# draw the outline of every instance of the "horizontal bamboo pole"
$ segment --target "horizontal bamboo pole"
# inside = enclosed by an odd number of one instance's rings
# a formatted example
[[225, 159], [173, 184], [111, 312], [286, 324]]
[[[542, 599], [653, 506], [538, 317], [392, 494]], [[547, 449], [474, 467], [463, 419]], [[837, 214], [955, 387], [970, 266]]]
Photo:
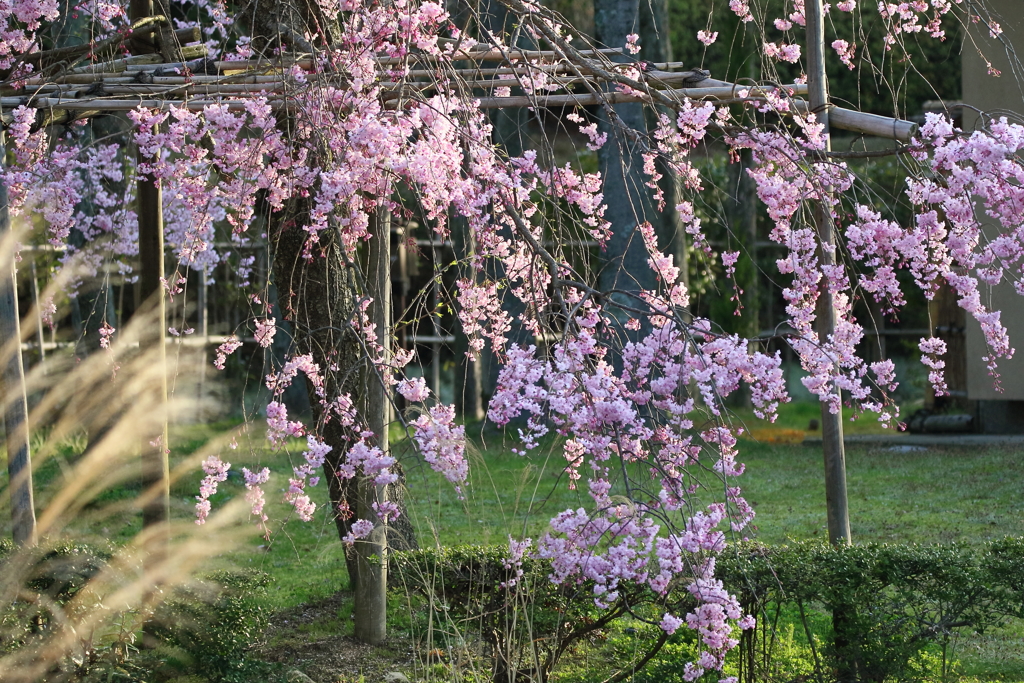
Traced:
[[[123, 43], [139, 37], [150, 35], [158, 31], [158, 25], [167, 21], [163, 16], [155, 16], [146, 18], [136, 23], [134, 28], [126, 34], [114, 36], [102, 41], [35, 52], [23, 55], [18, 59], [21, 63], [46, 66], [68, 61], [78, 61], [90, 53], [94, 55], [107, 53], [117, 48]], [[175, 29], [174, 34], [177, 41], [182, 44], [197, 42], [202, 39], [198, 28]]]
[[[164, 69], [183, 69], [189, 67], [189, 63], [163, 63], [160, 54], [145, 54], [83, 66], [71, 70], [62, 78], [107, 73], [118, 73], [126, 71], [145, 71], [155, 66]], [[560, 53], [552, 51], [510, 49], [505, 51], [490, 48], [489, 50], [460, 52], [450, 56], [452, 60], [477, 62], [519, 60], [544, 60], [563, 57]], [[312, 58], [298, 58], [298, 59], [215, 61], [210, 66], [229, 75], [269, 69], [282, 69], [296, 65], [311, 70], [314, 65]], [[413, 64], [439, 61], [436, 56], [424, 54], [414, 54], [401, 58], [375, 58], [379, 66], [392, 66], [400, 64]], [[186, 60], [197, 59], [205, 56], [205, 46], [187, 45], [181, 48]], [[581, 51], [582, 56], [614, 55], [623, 53], [621, 48]], [[533, 70], [547, 66], [559, 71], [568, 68], [563, 64], [524, 64], [522, 70]], [[683, 67], [682, 62], [667, 62], [653, 65], [658, 70]], [[183, 29], [176, 32], [180, 39], [187, 39], [190, 43], [194, 36], [194, 29]], [[415, 75], [429, 76], [436, 73], [430, 70], [417, 70]], [[457, 69], [456, 73], [471, 73], [474, 69]], [[39, 79], [30, 79], [29, 84], [38, 84]], [[509, 73], [516, 73], [514, 67]]]
[[562, 63], [554, 64], [523, 64], [505, 67], [493, 68], [485, 68], [481, 67], [473, 68], [447, 69], [412, 69], [407, 74], [408, 78], [434, 78], [439, 76], [450, 77], [518, 75], [540, 72], [551, 74], [567, 73], [570, 69], [570, 65]]
[[[92, 94], [94, 99], [114, 95], [128, 94], [146, 96], [193, 93], [218, 94], [235, 94], [308, 90], [334, 82], [343, 83], [342, 76], [328, 74], [302, 85], [285, 75], [195, 76], [150, 76], [144, 84], [135, 77], [111, 72], [102, 74], [73, 74], [53, 82], [46, 82], [41, 79], [30, 81], [21, 89], [8, 88], [0, 90], [0, 94], [11, 96], [34, 96], [64, 93], [69, 98], [80, 98], [90, 94], [82, 85], [100, 86], [101, 90]], [[487, 89], [502, 87], [521, 87], [522, 81], [518, 78], [481, 78], [464, 80], [389, 81], [378, 84], [385, 90], [385, 100], [397, 97], [402, 93], [410, 94], [435, 89], [442, 86]], [[644, 75], [650, 86], [662, 86], [699, 78], [702, 73], [654, 71]], [[589, 81], [597, 83], [593, 78], [574, 76], [569, 77], [551, 76], [550, 83], [564, 88]], [[731, 86], [720, 90], [728, 96], [733, 96], [739, 87]], [[705, 88], [705, 84], [718, 82], [706, 79], [690, 87]], [[534, 106], [530, 104], [509, 102], [510, 106]], [[800, 92], [803, 86], [794, 85], [787, 88]], [[516, 76], [526, 76], [530, 73], [511, 72]], [[550, 95], [538, 95], [542, 97], [554, 97]], [[710, 98], [711, 93], [702, 93]]]
[[[187, 69], [193, 66], [191, 63], [206, 57], [207, 51], [205, 45], [187, 46], [180, 47], [180, 55], [187, 61], [174, 63], [160, 63], [158, 67], [166, 70], [177, 69]], [[126, 71], [133, 71], [148, 70], [146, 66], [142, 64], [130, 64], [126, 66]]]
[[[136, 76], [126, 76], [123, 63], [116, 66], [120, 69], [115, 71], [113, 63], [105, 63], [112, 66], [109, 70], [87, 73], [80, 69], [70, 73], [53, 77], [32, 77], [24, 80], [25, 86], [38, 86], [50, 84], [90, 84], [98, 82], [111, 83], [136, 83]], [[219, 82], [242, 83], [271, 83], [281, 81], [285, 74], [256, 74], [243, 72], [237, 74], [217, 75], [198, 74], [190, 76], [153, 76], [152, 84], [215, 83]], [[538, 72], [557, 74], [571, 72], [571, 65], [560, 63], [556, 64], [524, 64], [513, 67], [456, 69], [447, 69], [439, 73], [444, 76], [482, 76], [525, 75]], [[656, 64], [657, 69], [644, 73], [649, 78], [670, 82], [681, 74], [688, 74], [692, 72], [668, 72], [663, 69], [683, 66], [681, 62]], [[138, 69], [133, 68], [131, 72], [146, 71], [163, 65], [155, 59], [156, 55], [145, 55], [144, 66]], [[439, 74], [438, 70], [424, 70], [410, 70], [408, 78], [432, 78]], [[309, 74], [310, 80], [332, 77], [330, 73]], [[95, 68], [102, 68], [105, 64], [98, 64]]]
[[[237, 104], [243, 109], [245, 103], [205, 99], [173, 100], [157, 96], [181, 91], [181, 87], [162, 89], [140, 84], [136, 86], [113, 86], [105, 89], [108, 94], [137, 94], [139, 98], [75, 97], [78, 92], [58, 92], [50, 97], [0, 97], [0, 106], [10, 108], [26, 105], [42, 108], [81, 110], [101, 109], [115, 111], [131, 110], [138, 107], [164, 109], [174, 106], [186, 106], [190, 109], [199, 109], [209, 104]], [[526, 96], [490, 97], [477, 98], [480, 108], [584, 106], [606, 102], [613, 103], [642, 101], [646, 97], [618, 92]], [[777, 91], [776, 87], [703, 87], [699, 84], [694, 87], [659, 91], [671, 97], [681, 98], [743, 101], [753, 99], [763, 99], [766, 94]], [[236, 86], [224, 85], [196, 86], [191, 89], [207, 96], [243, 94], [265, 92], [272, 95], [279, 90], [262, 84], [240, 84]], [[385, 97], [400, 97], [399, 89], [407, 96], [420, 92], [413, 86], [421, 84], [405, 84], [392, 93], [385, 92]], [[787, 94], [791, 90], [801, 91], [802, 85], [782, 86]], [[491, 81], [476, 86], [509, 84]], [[740, 90], [747, 90], [745, 97], [737, 96]], [[424, 87], [434, 87], [435, 83], [423, 82]], [[391, 108], [395, 108], [398, 103], [388, 102]], [[281, 102], [281, 96], [272, 99]]]
[[128, 65], [146, 64], [151, 65], [159, 64], [163, 61], [163, 57], [158, 54], [147, 54], [143, 55], [137, 55], [110, 61], [87, 65], [70, 70], [70, 74], [88, 74], [106, 72], [123, 72]]
[[[647, 96], [615, 92], [593, 93], [479, 98], [479, 106], [483, 109], [507, 107], [537, 107], [584, 106], [605, 103], [613, 104], [631, 102], [648, 101]], [[729, 87], [705, 87], [702, 82], [688, 88], [660, 90], [662, 94], [679, 99], [685, 98], [707, 100], [733, 99], [739, 101], [750, 99], [763, 99], [765, 94], [779, 90], [773, 86]], [[800, 90], [800, 85], [783, 86], [786, 95], [792, 89]], [[738, 90], [748, 90], [746, 97], [739, 97]]]
[[[561, 52], [513, 49], [505, 50], [489, 49], [474, 51], [460, 51], [443, 58], [455, 61], [504, 61], [509, 58], [523, 60], [561, 58]], [[297, 58], [299, 59], [217, 61], [213, 64], [220, 70], [256, 70], [272, 68], [280, 69], [296, 65], [305, 68], [312, 68], [314, 61], [310, 58]], [[430, 62], [436, 62], [440, 58], [429, 54], [412, 53], [406, 56], [398, 58], [382, 57], [375, 58], [377, 65], [389, 66]], [[579, 51], [582, 56], [615, 55], [622, 54], [623, 48], [610, 48], [606, 49]]]
[[[285, 106], [280, 96], [286, 90], [316, 88], [316, 82], [304, 86], [290, 81], [283, 74], [267, 75], [247, 73], [225, 76], [152, 76], [153, 83], [136, 83], [133, 77], [115, 75], [126, 71], [147, 70], [157, 65], [163, 68], [184, 67], [188, 64], [160, 64], [160, 55], [140, 55], [80, 69], [65, 77], [66, 83], [40, 84], [35, 92], [51, 97], [0, 97], [0, 104], [5, 108], [27, 105], [36, 107], [77, 111], [123, 111], [139, 107], [161, 109], [179, 105], [197, 111], [210, 104], [226, 104], [232, 110], [244, 110], [244, 103], [209, 99], [170, 100], [160, 96], [205, 95], [208, 99], [249, 94], [278, 94], [271, 100], [274, 107]], [[649, 95], [608, 92], [477, 98], [480, 108], [585, 106], [593, 104], [648, 101]], [[916, 134], [918, 126], [912, 122], [834, 107], [830, 111], [830, 123], [835, 128], [907, 142]], [[776, 86], [749, 86], [705, 78], [691, 87], [658, 90], [669, 97], [733, 102], [762, 100], [770, 93], [780, 93]], [[382, 83], [385, 106], [396, 109], [399, 105], [398, 98], [411, 96], [441, 85], [435, 81], [413, 81], [402, 83]], [[649, 86], [670, 85], [698, 77], [695, 72], [669, 72], [656, 69], [643, 74]], [[482, 89], [517, 85], [516, 79], [474, 79], [450, 84]], [[287, 61], [250, 60], [237, 62], [216, 62], [217, 67], [280, 68]], [[555, 56], [554, 52], [511, 50], [500, 57], [537, 58]], [[86, 96], [70, 86], [102, 83], [103, 95]], [[804, 84], [781, 85], [782, 95], [805, 94], [807, 90]], [[484, 52], [466, 53], [465, 58], [485, 61], [500, 54], [495, 49]], [[514, 68], [487, 69], [492, 75], [526, 75], [531, 67], [522, 72]], [[807, 114], [808, 106], [805, 100], [792, 99], [794, 111]], [[562, 86], [586, 80], [577, 77], [556, 79]], [[138, 95], [137, 99], [111, 98], [110, 95]], [[618, 54], [619, 50], [602, 50], [600, 54]], [[457, 70], [482, 74], [483, 70]], [[432, 75], [431, 71], [420, 71], [425, 75]]]
[[[433, 77], [439, 74], [462, 76], [484, 76], [525, 74], [539, 71], [546, 73], [560, 73], [571, 72], [574, 65], [562, 62], [534, 64], [520, 62], [510, 66], [485, 68], [485, 67], [448, 69], [441, 71], [434, 69], [413, 69], [408, 72], [408, 77]], [[644, 73], [648, 75], [654, 74], [671, 77], [678, 73], [691, 73], [690, 71], [684, 72], [678, 72], [666, 71], [671, 68], [682, 68], [684, 62], [667, 62], [653, 65], [653, 70]]]
[[204, 95], [219, 95], [257, 94], [267, 92], [280, 92], [286, 89], [280, 84], [185, 84], [180, 85], [156, 87], [145, 85], [120, 85], [104, 86], [103, 95], [130, 95], [149, 96], [195, 94]]
[[[105, 112], [130, 111], [140, 107], [153, 110], [167, 110], [173, 107], [184, 107], [192, 111], [199, 111], [210, 105], [226, 105], [229, 111], [246, 111], [246, 100], [235, 100], [195, 99], [190, 100], [148, 99], [137, 98], [131, 99], [66, 99], [55, 97], [53, 98], [37, 98], [27, 105], [42, 109], [53, 109], [77, 111], [88, 111], [95, 110]], [[25, 98], [7, 97], [0, 97], [0, 107], [6, 108], [26, 105]], [[271, 103], [274, 108], [280, 107], [283, 103], [281, 99]], [[5, 111], [4, 118], [8, 117]]]
[[[151, 76], [151, 80], [146, 84], [157, 85], [211, 84], [273, 83], [288, 82], [287, 78], [280, 75], [199, 75], [183, 76]], [[50, 79], [44, 78], [25, 79], [25, 87], [19, 90], [60, 85], [89, 85], [100, 83], [104, 85], [141, 83], [137, 76], [126, 76], [124, 71], [92, 74], [70, 74]]]
[[[860, 133], [907, 143], [917, 134], [919, 125], [914, 122], [836, 107], [829, 107], [829, 123], [831, 127], [853, 132]], [[803, 100], [794, 100], [795, 106], [800, 113], [805, 114], [809, 112], [809, 104]]]
[[[453, 59], [462, 60], [485, 61], [503, 61], [509, 58], [520, 59], [533, 59], [562, 58], [563, 54], [559, 52], [542, 50], [501, 49], [493, 48], [485, 51], [461, 51], [453, 55]], [[585, 56], [604, 56], [619, 55], [623, 53], [623, 48], [606, 48], [594, 50], [580, 50], [579, 54]]]

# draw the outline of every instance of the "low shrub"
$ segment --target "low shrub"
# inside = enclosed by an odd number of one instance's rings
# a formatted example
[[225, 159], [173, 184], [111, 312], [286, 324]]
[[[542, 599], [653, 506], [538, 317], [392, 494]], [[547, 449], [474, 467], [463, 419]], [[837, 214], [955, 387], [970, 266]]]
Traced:
[[80, 681], [151, 681], [195, 673], [207, 681], [231, 683], [254, 680], [266, 667], [248, 657], [250, 648], [259, 641], [270, 619], [264, 606], [269, 576], [260, 572], [217, 572], [183, 587], [174, 588], [152, 617], [150, 633], [158, 638], [156, 650], [140, 653], [136, 645], [142, 618], [137, 612], [118, 612], [94, 627], [93, 633], [76, 632], [74, 651], [66, 652], [53, 644], [66, 640], [68, 617], [103, 608], [101, 591], [89, 584], [106, 569], [112, 553], [79, 544], [67, 543], [51, 544], [16, 552], [12, 544], [0, 542], [0, 655], [20, 651], [34, 657], [44, 652], [53, 663], [43, 680]]
[[269, 623], [270, 614], [265, 605], [270, 576], [261, 571], [220, 571], [176, 589], [156, 610], [153, 619], [153, 632], [169, 649], [164, 658], [168, 666], [184, 674], [198, 674], [215, 683], [247, 683], [266, 673], [267, 665], [251, 656], [251, 651], [260, 640]]
[[71, 600], [103, 569], [111, 554], [82, 544], [66, 543], [44, 545], [15, 554], [15, 546], [5, 539], [0, 545], [0, 570], [5, 574], [0, 586], [4, 597], [3, 611], [0, 617], [0, 652], [5, 653], [28, 646], [37, 646], [43, 643], [50, 633], [62, 623], [61, 614]]
[[[988, 566], [995, 553], [995, 545], [978, 548], [955, 545], [931, 546], [875, 544], [843, 547], [806, 543], [785, 546], [741, 545], [719, 563], [721, 578], [736, 591], [745, 609], [759, 616], [759, 630], [745, 634], [741, 649], [745, 681], [764, 680], [764, 674], [771, 664], [771, 653], [762, 646], [783, 607], [795, 606], [808, 642], [816, 635], [827, 645], [816, 653], [816, 676], [863, 681], [922, 680], [921, 662], [925, 649], [938, 646], [943, 676], [948, 666], [948, 648], [958, 629], [982, 630], [1000, 622], [1008, 612], [1010, 593], [1000, 588], [1001, 577]], [[814, 622], [807, 613], [824, 613], [828, 618]]]
[[[979, 632], [1024, 614], [1024, 539], [1012, 538], [981, 546], [947, 545], [928, 546], [872, 544], [838, 548], [807, 542], [778, 547], [742, 542], [718, 559], [718, 574], [748, 612], [758, 617], [758, 627], [742, 634], [740, 646], [728, 662], [730, 672], [744, 682], [786, 680], [920, 681], [929, 679], [946, 680], [951, 676], [955, 635], [964, 631]], [[663, 598], [644, 591], [627, 592], [605, 610], [596, 608], [588, 585], [555, 586], [548, 581], [549, 567], [541, 560], [526, 558], [520, 570], [508, 563], [506, 547], [457, 547], [396, 554], [393, 575], [406, 586], [428, 598], [423, 602], [437, 624], [446, 624], [457, 637], [475, 639], [491, 651], [492, 679], [497, 683], [519, 680], [547, 681], [562, 655], [583, 642], [603, 639], [623, 617], [641, 625], [646, 637], [614, 636], [603, 647], [633, 652], [612, 678], [629, 673], [636, 681], [672, 678], [691, 648], [677, 637], [668, 640], [646, 626], [667, 608], [687, 612], [687, 595], [680, 589]], [[644, 664], [648, 667], [642, 676], [635, 671]]]
[[[461, 546], [403, 552], [394, 554], [389, 576], [395, 587], [422, 594], [434, 642], [426, 644], [430, 650], [440, 641], [454, 644], [471, 656], [470, 641], [484, 644], [490, 659], [489, 678], [496, 683], [511, 683], [519, 681], [546, 681], [564, 655], [579, 644], [599, 634], [623, 616], [650, 616], [655, 624], [665, 610], [666, 599], [644, 590], [621, 588], [619, 599], [604, 609], [596, 607], [593, 600], [593, 584], [585, 582], [556, 586], [549, 581], [550, 568], [547, 562], [527, 557], [517, 567], [507, 560], [508, 547]], [[666, 639], [656, 637], [637, 658], [646, 661], [664, 646]], [[629, 662], [623, 662], [622, 671], [632, 671]]]

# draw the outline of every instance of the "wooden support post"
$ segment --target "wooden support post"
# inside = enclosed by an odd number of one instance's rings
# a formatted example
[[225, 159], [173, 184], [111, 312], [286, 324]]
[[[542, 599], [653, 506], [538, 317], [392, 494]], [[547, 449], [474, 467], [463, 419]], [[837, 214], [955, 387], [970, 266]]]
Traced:
[[37, 340], [39, 347], [40, 365], [45, 376], [46, 373], [46, 362], [44, 332], [42, 309], [40, 303], [39, 289], [37, 269], [34, 257], [31, 262], [32, 289], [33, 293], [33, 301], [36, 311], [36, 328]]
[[207, 374], [209, 340], [208, 307], [208, 273], [205, 267], [197, 272], [199, 279], [197, 309], [197, 331], [202, 343], [199, 350], [199, 370], [197, 400], [200, 407], [197, 415], [201, 421], [204, 415], [203, 406], [205, 398], [205, 386]]
[[164, 277], [164, 246], [162, 204], [162, 192], [159, 181], [141, 174], [137, 179], [141, 295], [144, 309], [153, 313], [152, 327], [140, 336], [140, 351], [152, 356], [152, 362], [158, 366], [158, 383], [155, 388], [159, 423], [148, 433], [143, 435], [142, 454], [143, 489], [151, 492], [143, 509], [143, 526], [165, 525], [169, 518], [169, 483], [167, 449], [168, 445], [166, 413], [167, 393], [166, 362], [166, 307], [162, 281]]
[[[469, 337], [464, 333], [461, 319], [455, 316], [454, 323], [455, 382], [454, 387], [454, 398], [456, 415], [467, 422], [477, 422], [484, 418], [482, 371], [483, 358], [479, 352], [474, 359], [470, 352]], [[479, 282], [480, 274], [472, 259], [476, 251], [475, 237], [466, 218], [458, 215], [453, 211], [449, 221], [452, 245], [456, 261], [460, 264], [460, 277], [475, 282]]]
[[[20, 323], [17, 296], [15, 261], [11, 252], [9, 265], [4, 265], [0, 274], [0, 359], [2, 363], [0, 374], [0, 405], [4, 406], [3, 412], [8, 458], [9, 487], [11, 499], [12, 528], [13, 540], [20, 545], [34, 545], [36, 541], [36, 521], [34, 510], [31, 457], [29, 439], [28, 408], [21, 345]], [[13, 250], [13, 241], [7, 242], [11, 229], [6, 185], [0, 182], [0, 245]], [[5, 156], [4, 134], [0, 131], [0, 164]], [[7, 259], [0, 253], [0, 264]]]
[[[830, 543], [838, 547], [849, 545], [851, 540], [846, 481], [845, 454], [841, 405], [838, 414], [831, 413], [828, 404], [823, 402], [821, 409], [828, 535]], [[821, 0], [807, 0], [805, 7], [807, 46], [808, 98], [810, 111], [815, 113], [826, 134], [826, 149], [831, 150], [829, 130], [829, 101], [824, 58], [824, 14]], [[860, 679], [857, 672], [856, 657], [851, 651], [848, 635], [851, 618], [857, 606], [841, 601], [832, 605], [833, 643], [838, 665], [835, 674], [838, 683], [851, 683]], [[836, 263], [836, 242], [831, 212], [826, 197], [811, 208], [819, 243], [818, 255], [822, 270]], [[835, 331], [836, 311], [827, 278], [823, 278], [819, 292], [816, 309], [819, 343], [825, 344]], [[824, 194], [830, 188], [822, 188]]]
[[[374, 645], [384, 642], [386, 634], [387, 534], [372, 508], [372, 503], [386, 501], [386, 487], [376, 485], [371, 477], [359, 474], [356, 483], [358, 496], [357, 519], [370, 520], [376, 524], [369, 536], [355, 542], [357, 569], [355, 580], [354, 610], [355, 636], [357, 640]], [[391, 349], [390, 213], [381, 207], [372, 217], [373, 236], [370, 243], [367, 278], [369, 294], [373, 299], [370, 313], [383, 349], [383, 364], [389, 365]], [[377, 446], [386, 453], [389, 448], [390, 399], [387, 385], [371, 365], [367, 378], [366, 415], [369, 429], [377, 436]]]
[[436, 402], [441, 403], [441, 344], [439, 340], [444, 339], [445, 333], [441, 326], [438, 316], [439, 304], [441, 300], [439, 279], [441, 270], [438, 266], [439, 254], [435, 242], [431, 237], [431, 265], [433, 276], [431, 283], [431, 308], [430, 317], [434, 342], [431, 343], [431, 388], [434, 392]]
[[[851, 536], [847, 496], [842, 414], [832, 414], [826, 403], [822, 403], [822, 430], [825, 470], [826, 499], [829, 541], [835, 545], [851, 543]], [[824, 59], [824, 21], [821, 0], [808, 0], [806, 7], [808, 94], [810, 109], [824, 126], [827, 137], [827, 148], [830, 149], [828, 105], [829, 101]], [[834, 265], [836, 244], [832, 220], [828, 208], [818, 201], [812, 209], [820, 246], [819, 259], [822, 267]], [[817, 330], [820, 343], [826, 343], [835, 330], [836, 311], [828, 287], [827, 280], [823, 280], [817, 303]]]
[[[139, 336], [139, 349], [157, 369], [154, 402], [155, 420], [147, 424], [141, 435], [142, 524], [144, 533], [150, 533], [143, 562], [144, 572], [153, 585], [152, 597], [156, 595], [168, 555], [169, 530], [169, 477], [167, 413], [166, 336], [166, 306], [162, 281], [164, 277], [164, 243], [161, 187], [159, 181], [149, 176], [137, 175], [137, 207], [139, 230], [140, 294], [142, 309], [146, 326]], [[143, 626], [142, 646], [150, 649], [159, 645], [159, 636], [152, 631], [153, 622], [147, 621]]]
[[[152, 319], [147, 330], [140, 335], [140, 352], [149, 355], [153, 364], [157, 366], [156, 407], [158, 421], [142, 435], [141, 463], [143, 494], [142, 522], [144, 530], [153, 535], [144, 562], [144, 568], [154, 581], [159, 581], [159, 569], [166, 559], [169, 536], [169, 475], [167, 418], [166, 333], [166, 304], [163, 290], [164, 270], [164, 237], [162, 191], [159, 180], [140, 173], [137, 177], [137, 209], [139, 229], [140, 293], [143, 311], [150, 311]], [[153, 14], [152, 0], [130, 0], [130, 18], [133, 23]], [[157, 643], [148, 631], [143, 645], [151, 647]], [[145, 160], [140, 153], [137, 160], [141, 165]]]

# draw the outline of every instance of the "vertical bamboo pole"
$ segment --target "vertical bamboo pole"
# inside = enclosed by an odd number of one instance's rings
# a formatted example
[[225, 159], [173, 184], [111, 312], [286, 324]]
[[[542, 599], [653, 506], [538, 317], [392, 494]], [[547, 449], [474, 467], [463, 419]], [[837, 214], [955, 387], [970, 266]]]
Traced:
[[[29, 438], [27, 394], [25, 384], [17, 294], [15, 261], [11, 252], [10, 265], [3, 265], [0, 277], [0, 359], [3, 367], [0, 373], [0, 403], [3, 407], [3, 418], [5, 428], [12, 516], [12, 539], [19, 545], [34, 545], [36, 541], [36, 521], [34, 510], [31, 457]], [[4, 244], [11, 231], [6, 184], [0, 183], [0, 244], [13, 249], [14, 241]], [[4, 134], [0, 131], [0, 164], [5, 156]], [[6, 256], [0, 253], [0, 263], [6, 262]]]
[[[357, 640], [374, 645], [384, 642], [386, 633], [387, 540], [385, 528], [377, 519], [371, 504], [376, 500], [382, 502], [386, 499], [386, 487], [376, 485], [371, 477], [360, 475], [356, 482], [358, 499], [357, 518], [375, 521], [375, 527], [369, 536], [355, 543], [357, 574], [355, 578], [354, 613], [354, 634]], [[391, 341], [390, 213], [381, 207], [372, 217], [373, 238], [370, 243], [367, 278], [369, 294], [373, 299], [370, 314], [383, 349], [384, 366], [390, 363]], [[390, 410], [389, 389], [371, 367], [367, 381], [366, 416], [369, 429], [376, 435], [378, 447], [386, 453], [389, 448], [388, 430]]]
[[154, 489], [143, 509], [143, 527], [166, 524], [169, 517], [169, 481], [167, 451], [168, 446], [166, 412], [167, 395], [165, 338], [166, 334], [166, 306], [162, 283], [164, 276], [163, 254], [164, 250], [162, 204], [162, 192], [159, 181], [149, 177], [138, 176], [137, 183], [141, 295], [145, 307], [153, 313], [153, 328], [140, 336], [140, 351], [153, 355], [153, 361], [159, 368], [156, 400], [158, 404], [159, 422], [144, 438], [142, 458], [144, 490]]
[[438, 316], [438, 305], [441, 299], [440, 292], [438, 260], [439, 256], [434, 237], [431, 235], [431, 265], [433, 276], [431, 283], [431, 312], [430, 316], [434, 341], [431, 344], [431, 388], [435, 393], [435, 399], [440, 403], [441, 389], [441, 341], [443, 333]]
[[[469, 337], [463, 332], [462, 320], [455, 316], [454, 323], [454, 348], [456, 368], [455, 373], [454, 398], [457, 415], [467, 422], [477, 422], [484, 418], [482, 370], [483, 366], [483, 354], [478, 354], [476, 359], [470, 357]], [[475, 237], [466, 218], [456, 215], [454, 211], [450, 217], [451, 238], [455, 259], [460, 265], [459, 277], [479, 282], [480, 273], [477, 266], [469, 262], [476, 251]]]
[[[826, 403], [822, 403], [822, 424], [828, 529], [830, 543], [837, 545], [851, 543], [851, 536], [847, 496], [842, 414], [831, 414]], [[809, 106], [824, 126], [827, 137], [829, 132], [828, 90], [824, 59], [824, 15], [821, 0], [808, 0], [805, 5], [806, 13], [808, 85]], [[816, 202], [812, 210], [820, 245], [819, 259], [822, 266], [834, 265], [836, 243], [830, 211], [822, 202]], [[823, 281], [817, 304], [818, 342], [825, 343], [835, 330], [836, 313], [827, 281]]]
[[[851, 544], [851, 535], [847, 495], [842, 413], [832, 414], [826, 403], [821, 403], [822, 430], [828, 535], [830, 543], [838, 547]], [[826, 149], [830, 149], [828, 90], [824, 59], [824, 14], [821, 0], [807, 0], [805, 7], [807, 39], [808, 95], [810, 110], [815, 113], [826, 134]], [[851, 652], [848, 635], [850, 618], [856, 609], [855, 605], [840, 602], [832, 605], [833, 645], [837, 655], [836, 681], [843, 683], [859, 680], [855, 654]], [[812, 214], [819, 240], [818, 258], [822, 266], [834, 265], [836, 261], [836, 243], [830, 207], [826, 205], [827, 197], [822, 197], [822, 201], [813, 203]], [[836, 311], [826, 278], [822, 283], [816, 306], [818, 339], [821, 344], [826, 343], [835, 330]], [[822, 188], [822, 193], [828, 192], [828, 188]]]
[[209, 342], [208, 307], [208, 287], [207, 283], [208, 275], [206, 267], [198, 272], [199, 280], [197, 310], [197, 331], [202, 343], [199, 350], [199, 359], [198, 398], [200, 409], [197, 414], [202, 420], [203, 414], [202, 406], [205, 398], [205, 385], [207, 374], [207, 366]]
[[[169, 467], [168, 462], [166, 350], [165, 346], [166, 326], [166, 305], [163, 293], [164, 265], [164, 245], [161, 184], [158, 179], [140, 173], [137, 177], [137, 208], [139, 229], [140, 297], [144, 309], [152, 313], [152, 327], [140, 336], [140, 352], [150, 355], [157, 368], [156, 407], [159, 422], [143, 435], [142, 440], [143, 529], [153, 533], [153, 542], [147, 555], [147, 569], [159, 567], [166, 558], [169, 512]], [[153, 14], [152, 0], [130, 0], [130, 16], [132, 23]], [[137, 162], [144, 163], [141, 152]]]
[[37, 269], [34, 257], [31, 262], [31, 269], [33, 300], [36, 310], [36, 332], [39, 348], [40, 362], [44, 375], [46, 374], [46, 361], [44, 331], [42, 309], [40, 303], [39, 287]]

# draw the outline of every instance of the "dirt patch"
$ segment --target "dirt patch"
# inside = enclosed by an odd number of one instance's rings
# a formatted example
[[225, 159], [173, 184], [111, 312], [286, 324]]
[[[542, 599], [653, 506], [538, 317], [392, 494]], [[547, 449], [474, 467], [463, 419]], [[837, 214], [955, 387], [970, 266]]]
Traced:
[[393, 635], [381, 646], [372, 646], [356, 641], [350, 634], [352, 630], [351, 620], [344, 607], [351, 604], [351, 594], [342, 592], [320, 601], [304, 604], [274, 615], [266, 634], [265, 643], [254, 655], [264, 661], [281, 664], [286, 670], [297, 669], [319, 683], [358, 683], [361, 676], [366, 683], [380, 683], [388, 672], [398, 671], [412, 678], [414, 663], [413, 646], [410, 640]]

